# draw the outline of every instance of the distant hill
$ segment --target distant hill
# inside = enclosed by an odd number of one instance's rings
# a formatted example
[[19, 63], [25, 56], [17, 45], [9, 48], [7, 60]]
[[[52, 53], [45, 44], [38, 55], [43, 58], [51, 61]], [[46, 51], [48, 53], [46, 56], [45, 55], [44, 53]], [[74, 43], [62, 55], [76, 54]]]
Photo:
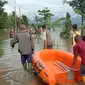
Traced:
[[[71, 17], [72, 23], [73, 24], [81, 24], [81, 17], [79, 16], [75, 16], [77, 17]], [[58, 17], [53, 17], [51, 20], [52, 22], [58, 20], [60, 18]], [[62, 18], [62, 17], [61, 16], [61, 18]]]
[[73, 24], [81, 24], [81, 17], [79, 16], [75, 16], [77, 17], [72, 17], [71, 19]]
[[[79, 24], [77, 25], [81, 24], [81, 17], [79, 16], [75, 16], [77, 17], [71, 17], [72, 23], [73, 24]], [[51, 21], [53, 22], [59, 19], [59, 17], [55, 16], [57, 17], [52, 17]], [[36, 23], [34, 19], [33, 19], [28, 20], [31, 21], [28, 23]], [[61, 18], [62, 18], [62, 17], [61, 16]]]

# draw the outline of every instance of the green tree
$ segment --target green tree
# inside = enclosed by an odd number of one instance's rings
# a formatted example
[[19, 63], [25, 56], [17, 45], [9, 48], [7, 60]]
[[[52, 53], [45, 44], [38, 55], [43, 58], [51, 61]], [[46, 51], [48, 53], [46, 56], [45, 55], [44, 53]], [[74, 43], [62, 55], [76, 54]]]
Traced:
[[7, 13], [5, 12], [1, 14], [0, 17], [0, 29], [4, 29], [7, 28]]
[[[7, 24], [9, 28], [12, 27], [14, 28], [14, 30], [17, 30], [17, 28], [15, 29], [15, 12], [13, 11], [12, 13], [8, 15]], [[19, 26], [19, 19], [17, 15], [16, 16], [16, 24], [18, 28]]]
[[47, 25], [50, 24], [48, 22], [48, 18], [50, 20], [53, 15], [54, 14], [50, 13], [50, 9], [49, 11], [47, 7], [46, 7], [42, 10], [38, 10], [39, 15], [43, 16], [39, 19], [43, 22], [41, 23], [43, 23]]
[[39, 27], [40, 28], [41, 27], [43, 23], [42, 22], [43, 19], [40, 17], [36, 15], [34, 18], [35, 24], [37, 27], [38, 28]]
[[6, 10], [2, 7], [4, 7], [4, 5], [8, 2], [0, 0], [0, 29], [3, 29], [7, 28], [7, 13], [3, 11]]
[[36, 24], [38, 24], [39, 20], [39, 17], [37, 15], [34, 17], [35, 19]]
[[6, 1], [4, 1], [0, 0], [0, 16], [4, 11], [4, 7], [3, 9], [4, 5], [8, 2]]
[[61, 18], [54, 22], [52, 24], [53, 28], [55, 26], [62, 21], [65, 21], [63, 25], [63, 30], [60, 34], [60, 36], [62, 36], [64, 38], [70, 38], [70, 33], [72, 25], [72, 23], [70, 19], [70, 15], [67, 11], [66, 16], [66, 17]]
[[[84, 23], [84, 18], [83, 14], [85, 14], [85, 0], [75, 0], [69, 1], [65, 0], [62, 2], [69, 4], [74, 10], [78, 10], [82, 13], [80, 14], [82, 17], [82, 23], [81, 21], [82, 27]], [[81, 30], [81, 36], [83, 33], [83, 28]]]
[[26, 15], [22, 15], [22, 19], [23, 25], [24, 23], [27, 27], [28, 25], [28, 19]]
[[7, 19], [8, 23], [8, 27], [10, 28], [11, 27], [15, 28], [15, 18], [13, 14], [14, 13], [8, 15], [8, 21]]

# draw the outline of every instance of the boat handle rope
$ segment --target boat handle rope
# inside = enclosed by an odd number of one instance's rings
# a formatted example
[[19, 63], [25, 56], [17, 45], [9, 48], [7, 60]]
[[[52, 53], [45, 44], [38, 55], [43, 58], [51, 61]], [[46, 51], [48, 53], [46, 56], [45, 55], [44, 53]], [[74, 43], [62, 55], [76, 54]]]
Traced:
[[67, 71], [71, 70], [70, 69], [69, 67], [62, 63], [56, 60], [57, 63], [63, 68]]
[[56, 63], [52, 63], [57, 66], [62, 70], [66, 72], [67, 71], [58, 64]]
[[[64, 68], [67, 69], [69, 72], [71, 68], [62, 63], [57, 60], [55, 61], [62, 66], [66, 67]], [[79, 71], [79, 69], [74, 69], [74, 71]]]
[[59, 67], [61, 69], [66, 72], [69, 72], [70, 70], [71, 69], [64, 64], [58, 61], [57, 61], [53, 64]]

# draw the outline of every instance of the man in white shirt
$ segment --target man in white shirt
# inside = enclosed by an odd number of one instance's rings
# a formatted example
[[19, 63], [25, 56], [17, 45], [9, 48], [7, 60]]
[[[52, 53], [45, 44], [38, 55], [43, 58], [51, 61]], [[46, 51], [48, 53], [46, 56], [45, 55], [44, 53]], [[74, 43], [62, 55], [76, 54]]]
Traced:
[[42, 25], [43, 35], [42, 37], [44, 41], [44, 49], [52, 49], [53, 47], [53, 42], [49, 31], [46, 30], [46, 25]]

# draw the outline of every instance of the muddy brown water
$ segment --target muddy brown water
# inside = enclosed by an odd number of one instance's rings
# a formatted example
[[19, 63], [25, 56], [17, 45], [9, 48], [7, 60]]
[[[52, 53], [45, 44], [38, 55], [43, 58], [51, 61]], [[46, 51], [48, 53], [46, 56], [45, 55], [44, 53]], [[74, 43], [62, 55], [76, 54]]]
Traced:
[[[4, 40], [3, 43], [4, 54], [0, 59], [0, 85], [48, 85], [46, 84], [42, 81], [41, 80], [38, 76], [34, 74], [31, 76], [29, 76], [29, 73], [23, 70], [21, 63], [21, 60], [20, 55], [17, 50], [17, 46], [18, 48], [17, 44], [13, 50], [10, 46], [10, 39], [6, 40]], [[60, 49], [67, 51], [72, 52], [71, 43], [71, 41], [62, 39], [59, 37], [59, 32], [55, 33], [57, 32], [51, 32], [52, 37], [54, 41], [54, 44], [57, 45], [57, 44], [59, 45], [58, 48], [58, 49], [62, 50]], [[35, 51], [40, 51], [38, 50], [42, 49], [42, 40], [39, 40], [39, 44], [38, 45], [37, 40], [35, 40], [35, 43], [36, 47]], [[82, 82], [77, 83], [71, 84], [72, 85], [83, 85]], [[54, 46], [55, 50], [57, 47], [57, 46]]]

